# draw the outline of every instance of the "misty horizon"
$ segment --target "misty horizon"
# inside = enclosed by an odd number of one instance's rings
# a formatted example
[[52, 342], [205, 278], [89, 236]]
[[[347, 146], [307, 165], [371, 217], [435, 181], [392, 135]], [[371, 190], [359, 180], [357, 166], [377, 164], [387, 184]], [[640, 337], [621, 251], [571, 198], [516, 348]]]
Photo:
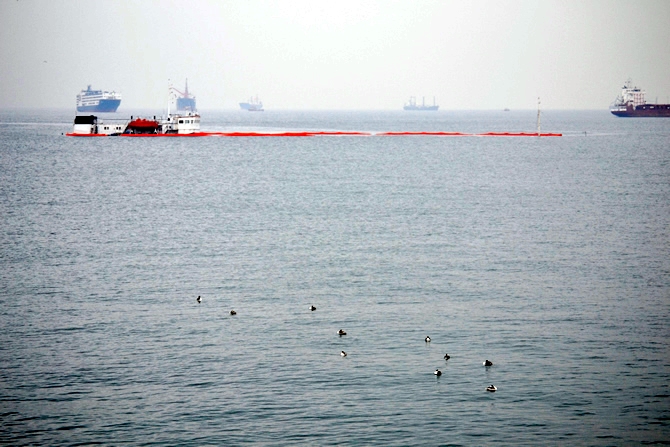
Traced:
[[251, 96], [258, 96], [268, 110], [401, 110], [411, 96], [432, 105], [434, 97], [441, 110], [533, 110], [540, 96], [543, 109], [607, 109], [628, 79], [647, 92], [647, 102], [670, 102], [670, 26], [670, 2], [649, 0], [632, 4], [616, 0], [581, 2], [480, 1], [474, 2], [341, 2], [334, 6], [302, 1], [271, 2], [145, 1], [119, 0], [106, 2], [20, 0], [0, 2], [1, 37], [0, 104], [6, 108], [74, 108], [76, 95], [89, 84], [95, 89], [122, 93], [121, 109], [164, 109], [169, 84], [182, 91], [186, 79], [200, 109], [235, 109]]

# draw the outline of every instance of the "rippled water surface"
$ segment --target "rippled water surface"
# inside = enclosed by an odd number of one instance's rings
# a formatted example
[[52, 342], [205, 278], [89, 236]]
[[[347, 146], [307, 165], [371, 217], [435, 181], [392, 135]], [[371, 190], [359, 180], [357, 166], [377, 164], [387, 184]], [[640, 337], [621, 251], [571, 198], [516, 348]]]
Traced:
[[[618, 119], [605, 112], [544, 112], [543, 130], [565, 134], [559, 138], [414, 137], [199, 138], [142, 139], [65, 137], [73, 122], [70, 110], [0, 112], [0, 443], [15, 445], [473, 445], [634, 445], [670, 442], [670, 119]], [[203, 111], [202, 130], [513, 131], [534, 131], [535, 112], [269, 112], [260, 113]]]

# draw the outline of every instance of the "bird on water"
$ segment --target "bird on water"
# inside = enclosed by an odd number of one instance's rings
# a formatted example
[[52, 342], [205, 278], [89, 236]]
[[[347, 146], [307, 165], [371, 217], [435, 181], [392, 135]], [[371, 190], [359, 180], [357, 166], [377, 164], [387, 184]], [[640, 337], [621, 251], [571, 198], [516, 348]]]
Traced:
[[342, 330], [341, 328], [338, 332], [338, 335], [342, 336], [347, 334], [346, 333], [344, 330]]
[[348, 354], [344, 351], [341, 351], [341, 355], [342, 357], [346, 357], [347, 355]]
[[450, 359], [450, 357], [448, 353], [445, 353], [444, 357], [445, 361]]
[[312, 305], [312, 307], [311, 305], [309, 309], [311, 310], [309, 311], [315, 311], [316, 309], [316, 307]]
[[238, 313], [234, 310], [231, 310], [230, 313], [230, 315], [235, 315]]
[[442, 372], [438, 369], [437, 369], [434, 371], [434, 375], [438, 376], [438, 377], [442, 375]]
[[488, 359], [482, 364], [485, 366], [491, 366], [494, 364], [489, 360]]
[[201, 301], [201, 296], [198, 296], [196, 299], [197, 302], [200, 303], [201, 303], [202, 299]]
[[497, 389], [494, 385], [491, 385], [486, 388], [486, 391], [490, 392], [494, 392], [498, 390]]
[[430, 342], [431, 340], [432, 339], [428, 336], [425, 337], [425, 342]]

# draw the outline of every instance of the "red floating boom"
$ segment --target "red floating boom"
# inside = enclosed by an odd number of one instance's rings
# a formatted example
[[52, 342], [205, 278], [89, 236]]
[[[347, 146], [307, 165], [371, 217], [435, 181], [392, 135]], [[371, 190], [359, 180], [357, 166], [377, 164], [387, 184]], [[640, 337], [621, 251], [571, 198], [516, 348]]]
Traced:
[[[336, 136], [428, 136], [499, 137], [561, 137], [562, 133], [543, 133], [511, 132], [491, 132], [476, 134], [472, 134], [456, 132], [402, 132], [398, 131], [373, 133], [352, 131], [316, 131], [312, 132], [304, 131], [295, 131], [293, 132], [198, 132], [181, 134], [173, 133], [126, 133], [115, 135], [83, 133], [67, 133], [66, 136], [77, 137], [96, 137], [113, 136], [142, 138], [175, 137], [290, 137]], [[146, 126], [143, 130], [150, 131], [153, 123], [140, 123]], [[139, 130], [139, 125], [135, 130]]]

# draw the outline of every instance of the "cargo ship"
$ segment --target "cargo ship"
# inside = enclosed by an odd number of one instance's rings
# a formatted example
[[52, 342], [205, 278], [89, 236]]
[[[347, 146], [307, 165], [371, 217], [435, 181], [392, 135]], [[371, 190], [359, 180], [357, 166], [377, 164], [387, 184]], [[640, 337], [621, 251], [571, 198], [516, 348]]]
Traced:
[[121, 94], [114, 91], [109, 92], [100, 90], [92, 90], [90, 85], [88, 85], [87, 89], [80, 92], [77, 96], [77, 112], [111, 113], [115, 113], [121, 103]]
[[436, 111], [439, 109], [439, 105], [437, 105], [435, 101], [435, 96], [433, 99], [433, 105], [425, 105], [425, 97], [422, 98], [422, 104], [418, 105], [416, 102], [416, 97], [412, 96], [406, 104], [404, 105], [403, 109], [407, 111]]
[[632, 84], [630, 77], [624, 84], [621, 93], [616, 99], [610, 108], [611, 113], [618, 117], [670, 117], [670, 104], [650, 104], [646, 103], [645, 95], [645, 91], [640, 89]]
[[186, 78], [185, 85], [185, 90], [182, 92], [175, 88], [171, 87], [174, 91], [180, 95], [176, 99], [176, 106], [178, 111], [194, 112], [197, 110], [196, 105], [196, 97], [189, 93], [188, 86], [188, 81]]
[[242, 110], [253, 111], [264, 111], [263, 106], [263, 102], [259, 101], [258, 96], [254, 97], [251, 97], [248, 102], [243, 102], [239, 103], [240, 107]]

